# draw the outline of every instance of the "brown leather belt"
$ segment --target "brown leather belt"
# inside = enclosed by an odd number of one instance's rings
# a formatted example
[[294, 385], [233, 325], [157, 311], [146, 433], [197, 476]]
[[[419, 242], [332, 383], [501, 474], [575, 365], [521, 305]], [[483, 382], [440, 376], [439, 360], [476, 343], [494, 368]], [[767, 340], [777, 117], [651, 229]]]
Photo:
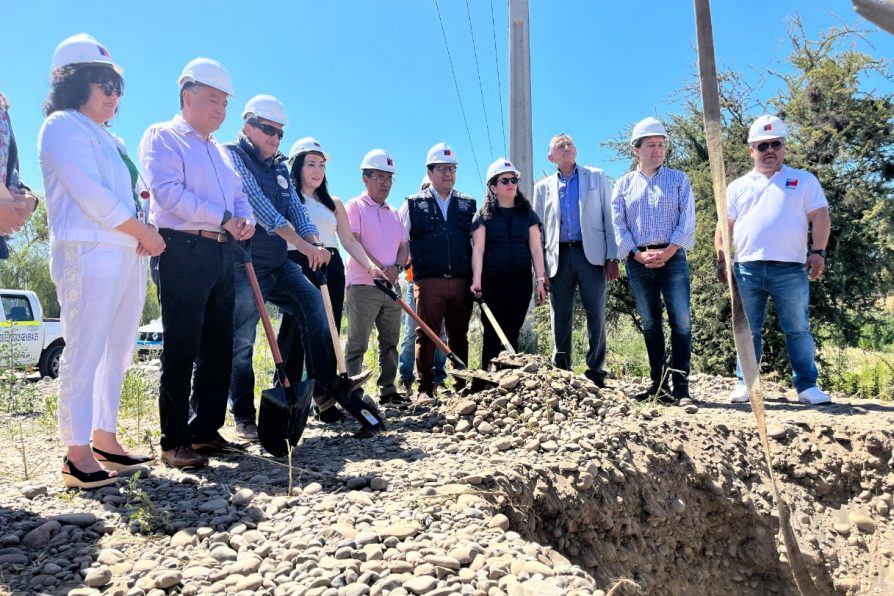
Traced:
[[209, 239], [215, 240], [220, 243], [225, 243], [229, 240], [225, 232], [215, 232], [204, 230], [173, 230], [175, 231], [198, 236]]

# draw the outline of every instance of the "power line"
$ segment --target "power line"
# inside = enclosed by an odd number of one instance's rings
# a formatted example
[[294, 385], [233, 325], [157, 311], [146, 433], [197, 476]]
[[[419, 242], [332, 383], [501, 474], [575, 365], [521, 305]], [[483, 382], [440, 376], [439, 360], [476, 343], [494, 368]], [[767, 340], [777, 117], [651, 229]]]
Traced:
[[497, 46], [495, 30], [495, 24], [493, 4], [493, 0], [490, 0], [490, 5], [492, 25], [492, 34], [494, 45], [494, 51], [497, 76], [499, 102], [500, 108], [500, 120], [502, 128], [504, 150], [504, 154], [508, 157], [508, 153], [506, 140], [505, 121], [502, 99], [501, 81]]
[[479, 179], [483, 187], [484, 183], [481, 177], [481, 169], [477, 159], [472, 140], [470, 129], [464, 108], [457, 78], [449, 47], [441, 13], [438, 2], [438, 0], [434, 0], [439, 21], [446, 50], [460, 107], [472, 153]]
[[476, 47], [469, 0], [466, 0], [466, 6], [471, 39], [476, 68], [482, 107], [490, 152], [492, 159], [494, 156], [492, 142], [484, 96], [483, 87]]

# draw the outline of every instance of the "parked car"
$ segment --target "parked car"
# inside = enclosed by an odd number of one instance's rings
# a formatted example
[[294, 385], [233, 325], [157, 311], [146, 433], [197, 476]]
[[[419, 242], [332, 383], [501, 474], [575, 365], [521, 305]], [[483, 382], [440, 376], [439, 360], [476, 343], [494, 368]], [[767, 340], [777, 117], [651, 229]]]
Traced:
[[58, 378], [62, 353], [65, 344], [59, 319], [44, 318], [42, 307], [35, 292], [24, 290], [0, 289], [0, 358], [0, 365], [30, 368], [37, 367], [42, 377]]
[[139, 327], [136, 345], [139, 354], [145, 356], [158, 355], [162, 351], [163, 345], [163, 327], [160, 317], [145, 325]]

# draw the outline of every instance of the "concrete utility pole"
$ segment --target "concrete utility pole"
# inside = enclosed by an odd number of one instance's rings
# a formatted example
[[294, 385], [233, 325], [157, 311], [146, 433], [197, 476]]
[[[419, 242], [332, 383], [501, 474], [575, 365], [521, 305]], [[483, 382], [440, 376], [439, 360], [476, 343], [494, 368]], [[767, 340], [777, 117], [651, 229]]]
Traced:
[[528, 0], [509, 0], [509, 129], [509, 159], [523, 174], [520, 184], [520, 190], [531, 200], [533, 192], [533, 156], [530, 55], [529, 15]]

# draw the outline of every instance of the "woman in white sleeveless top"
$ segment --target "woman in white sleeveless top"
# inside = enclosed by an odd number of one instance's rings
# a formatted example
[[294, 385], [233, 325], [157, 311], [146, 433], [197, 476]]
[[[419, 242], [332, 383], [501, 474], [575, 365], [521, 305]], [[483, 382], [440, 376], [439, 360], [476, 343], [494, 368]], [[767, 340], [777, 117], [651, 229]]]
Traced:
[[[352, 234], [343, 202], [329, 194], [325, 172], [328, 155], [313, 137], [304, 137], [293, 144], [289, 153], [290, 171], [293, 184], [311, 220], [318, 229], [320, 241], [332, 255], [327, 267], [327, 281], [336, 327], [340, 331], [345, 292], [345, 267], [338, 248], [339, 240], [347, 253], [362, 263], [369, 262], [362, 246]], [[286, 372], [290, 379], [297, 382], [301, 377], [304, 355], [300, 340], [297, 324], [290, 315], [284, 312], [277, 340], [283, 357]], [[289, 246], [289, 258], [301, 266], [306, 277], [316, 286], [320, 285], [316, 272], [311, 270], [305, 257], [293, 247]], [[384, 272], [370, 263], [370, 275], [385, 279]]]

